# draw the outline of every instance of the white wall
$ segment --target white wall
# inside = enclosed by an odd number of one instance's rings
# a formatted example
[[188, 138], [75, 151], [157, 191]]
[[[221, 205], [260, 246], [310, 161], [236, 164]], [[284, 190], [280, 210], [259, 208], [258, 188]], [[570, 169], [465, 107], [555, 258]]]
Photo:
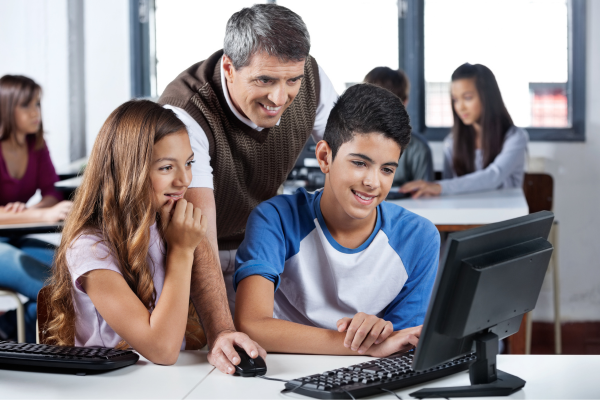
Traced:
[[131, 98], [130, 59], [129, 2], [122, 0], [85, 0], [84, 6], [85, 26], [85, 67], [86, 101], [86, 119], [87, 153], [89, 154], [97, 134], [102, 125], [111, 112], [118, 106]]

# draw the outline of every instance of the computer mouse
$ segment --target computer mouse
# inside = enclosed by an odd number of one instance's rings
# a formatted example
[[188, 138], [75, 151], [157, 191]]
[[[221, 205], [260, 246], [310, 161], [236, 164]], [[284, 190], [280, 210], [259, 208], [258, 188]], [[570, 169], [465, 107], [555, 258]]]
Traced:
[[253, 377], [259, 375], [265, 375], [267, 371], [266, 364], [264, 360], [260, 355], [253, 359], [247, 354], [245, 350], [235, 345], [234, 348], [240, 357], [240, 361], [239, 364], [234, 366], [236, 370], [234, 375], [245, 377]]

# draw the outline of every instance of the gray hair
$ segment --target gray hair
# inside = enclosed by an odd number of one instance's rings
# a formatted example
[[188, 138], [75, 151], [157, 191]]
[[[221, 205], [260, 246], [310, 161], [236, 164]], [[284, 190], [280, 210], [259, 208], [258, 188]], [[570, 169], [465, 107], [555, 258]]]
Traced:
[[232, 15], [227, 24], [224, 42], [224, 52], [231, 60], [234, 68], [239, 69], [248, 65], [253, 54], [263, 51], [269, 55], [278, 57], [281, 61], [304, 61], [310, 52], [310, 37], [307, 29], [301, 17], [287, 8], [274, 4], [256, 4], [249, 8], [244, 8]]

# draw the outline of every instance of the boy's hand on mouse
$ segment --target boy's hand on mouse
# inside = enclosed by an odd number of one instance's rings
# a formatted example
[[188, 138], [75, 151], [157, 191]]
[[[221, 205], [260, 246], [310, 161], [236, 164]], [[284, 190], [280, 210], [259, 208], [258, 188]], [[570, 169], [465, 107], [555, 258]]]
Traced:
[[372, 346], [366, 354], [373, 357], [385, 357], [398, 352], [410, 350], [412, 348], [417, 346], [422, 329], [422, 325], [393, 332], [385, 341], [384, 341], [379, 344]]
[[170, 200], [160, 208], [161, 219], [164, 229], [165, 240], [170, 248], [179, 248], [193, 251], [197, 246], [205, 235], [207, 228], [207, 218], [203, 216], [200, 209], [194, 207], [192, 203], [180, 198], [175, 205], [173, 200]]
[[347, 331], [344, 341], [344, 346], [358, 352], [360, 354], [365, 354], [370, 347], [374, 344], [379, 344], [386, 340], [393, 331], [393, 326], [391, 322], [381, 319], [376, 316], [367, 314], [361, 312], [356, 314], [351, 318], [345, 317], [337, 321], [337, 327], [339, 332]]

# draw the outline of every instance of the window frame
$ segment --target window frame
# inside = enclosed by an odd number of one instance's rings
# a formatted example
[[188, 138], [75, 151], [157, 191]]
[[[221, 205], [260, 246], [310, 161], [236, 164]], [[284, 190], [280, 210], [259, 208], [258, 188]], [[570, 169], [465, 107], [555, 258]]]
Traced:
[[[581, 142], [585, 141], [586, 87], [586, 0], [568, 0], [568, 80], [567, 84], [568, 112], [572, 127], [562, 128], [538, 127], [526, 127], [531, 141], [552, 141]], [[422, 134], [430, 141], [442, 141], [448, 133], [451, 127], [427, 127], [425, 121], [425, 88], [424, 65], [424, 6], [425, 0], [399, 0], [399, 19], [400, 67], [404, 69], [411, 83], [410, 101], [407, 108], [410, 117], [413, 130]]]

